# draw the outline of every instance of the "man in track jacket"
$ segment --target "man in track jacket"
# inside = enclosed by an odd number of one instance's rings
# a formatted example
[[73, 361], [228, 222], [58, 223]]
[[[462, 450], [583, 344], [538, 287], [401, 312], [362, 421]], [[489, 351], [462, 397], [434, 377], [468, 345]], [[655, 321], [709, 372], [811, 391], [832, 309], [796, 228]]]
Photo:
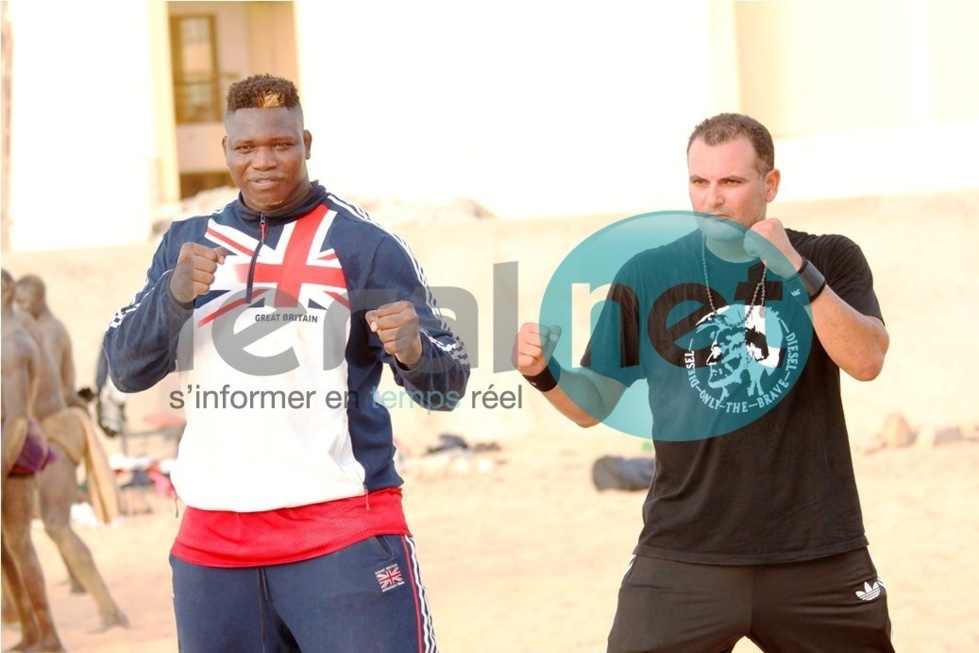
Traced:
[[429, 612], [401, 502], [401, 480], [396, 471], [390, 414], [373, 399], [385, 365], [412, 402], [429, 409], [452, 410], [464, 393], [470, 369], [465, 349], [443, 321], [420, 267], [403, 242], [307, 176], [311, 140], [293, 82], [260, 74], [230, 87], [223, 144], [230, 174], [241, 192], [238, 199], [215, 214], [173, 223], [155, 254], [143, 289], [114, 318], [103, 341], [113, 382], [126, 393], [145, 390], [176, 369], [180, 375], [179, 389], [171, 393], [171, 403], [186, 410], [187, 424], [170, 478], [186, 508], [171, 555], [179, 643], [182, 651], [248, 651], [283, 650], [396, 653], [436, 650]]

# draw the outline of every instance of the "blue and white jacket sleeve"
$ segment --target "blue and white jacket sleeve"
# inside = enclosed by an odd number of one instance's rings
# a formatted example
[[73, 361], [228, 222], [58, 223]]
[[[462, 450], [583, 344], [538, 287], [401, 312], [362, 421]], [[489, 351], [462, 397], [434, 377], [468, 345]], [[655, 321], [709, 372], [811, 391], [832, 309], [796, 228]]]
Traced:
[[135, 296], [131, 303], [118, 311], [112, 320], [104, 337], [103, 345], [113, 383], [123, 392], [137, 392], [150, 388], [174, 370], [176, 366], [178, 337], [182, 327], [192, 315], [193, 308], [180, 305], [169, 291], [169, 280], [179, 252], [180, 243], [172, 243], [172, 229], [165, 236], [154, 256], [143, 287]]
[[[387, 290], [380, 297], [392, 301], [412, 301], [418, 317], [422, 349], [422, 357], [417, 366], [408, 371], [394, 356], [385, 352], [379, 338], [372, 332], [369, 337], [377, 356], [392, 369], [396, 383], [406, 389], [415, 402], [430, 410], [452, 410], [464, 395], [470, 372], [469, 358], [463, 343], [451, 330], [443, 319], [420, 266], [407, 249], [392, 237], [383, 239], [376, 250], [370, 273], [371, 288]], [[380, 305], [380, 301], [370, 303]]]

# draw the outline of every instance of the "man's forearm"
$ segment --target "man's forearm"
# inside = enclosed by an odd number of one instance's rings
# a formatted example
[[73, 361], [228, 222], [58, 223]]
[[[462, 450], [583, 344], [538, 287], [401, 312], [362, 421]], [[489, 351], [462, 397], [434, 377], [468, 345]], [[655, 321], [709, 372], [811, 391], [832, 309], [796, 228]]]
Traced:
[[415, 393], [423, 406], [432, 410], [453, 410], [464, 395], [470, 374], [470, 366], [467, 354], [461, 342], [449, 333], [443, 332], [433, 336], [422, 330], [421, 337], [423, 357], [410, 369], [406, 369], [399, 363], [397, 367], [400, 380], [407, 389]]
[[121, 310], [107, 331], [103, 343], [108, 360], [111, 379], [122, 392], [136, 392], [150, 388], [172, 371], [176, 358], [176, 347], [180, 331], [192, 314], [194, 309], [179, 306], [167, 287], [169, 275], [165, 275], [140, 295], [136, 303]]
[[820, 343], [834, 362], [845, 372], [855, 379], [865, 381], [875, 379], [881, 371], [889, 344], [889, 336], [882, 322], [877, 318], [861, 314], [846, 303], [828, 285], [824, 291], [811, 305], [815, 330]]
[[611, 412], [624, 390], [623, 386], [612, 380], [600, 376], [585, 367], [575, 371], [561, 370], [558, 385], [542, 393], [545, 398], [563, 415], [584, 428], [593, 426], [604, 420]]

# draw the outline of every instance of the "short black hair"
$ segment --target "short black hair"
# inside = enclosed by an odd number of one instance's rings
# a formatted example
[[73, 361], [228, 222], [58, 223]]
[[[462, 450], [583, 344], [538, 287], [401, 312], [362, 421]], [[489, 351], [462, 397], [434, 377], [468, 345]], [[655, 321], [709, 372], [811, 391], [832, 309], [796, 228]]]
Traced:
[[298, 91], [294, 83], [287, 79], [267, 74], [258, 74], [236, 82], [229, 87], [227, 98], [227, 113], [230, 114], [239, 109], [260, 108], [301, 108]]
[[6, 269], [2, 269], [2, 301], [4, 308], [10, 308], [13, 304], [15, 288], [15, 282], [14, 278]]
[[35, 293], [39, 298], [44, 299], [46, 295], [46, 287], [42, 279], [38, 276], [34, 274], [27, 274], [16, 280], [16, 288], [26, 288]]
[[688, 141], [687, 150], [688, 154], [693, 142], [700, 137], [706, 145], [711, 146], [721, 145], [741, 137], [747, 138], [755, 150], [758, 160], [758, 169], [761, 174], [765, 174], [774, 168], [774, 145], [772, 137], [767, 128], [757, 120], [747, 115], [735, 113], [721, 113], [705, 120], [695, 127]]

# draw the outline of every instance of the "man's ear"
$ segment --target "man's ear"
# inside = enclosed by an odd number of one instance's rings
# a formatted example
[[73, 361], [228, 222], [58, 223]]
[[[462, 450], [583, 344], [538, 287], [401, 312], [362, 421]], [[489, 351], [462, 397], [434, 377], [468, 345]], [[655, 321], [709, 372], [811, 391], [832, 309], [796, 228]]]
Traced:
[[774, 168], [765, 174], [765, 187], [766, 185], [765, 201], [770, 202], [774, 200], [777, 194], [780, 182], [780, 171], [776, 168]]
[[222, 139], [221, 137], [221, 151], [224, 155], [224, 161], [225, 165], [230, 166], [231, 164], [231, 152], [228, 151], [228, 137], [226, 133]]
[[311, 158], [311, 151], [312, 135], [308, 130], [304, 130], [303, 137], [304, 144], [305, 148], [305, 157], [307, 160]]

